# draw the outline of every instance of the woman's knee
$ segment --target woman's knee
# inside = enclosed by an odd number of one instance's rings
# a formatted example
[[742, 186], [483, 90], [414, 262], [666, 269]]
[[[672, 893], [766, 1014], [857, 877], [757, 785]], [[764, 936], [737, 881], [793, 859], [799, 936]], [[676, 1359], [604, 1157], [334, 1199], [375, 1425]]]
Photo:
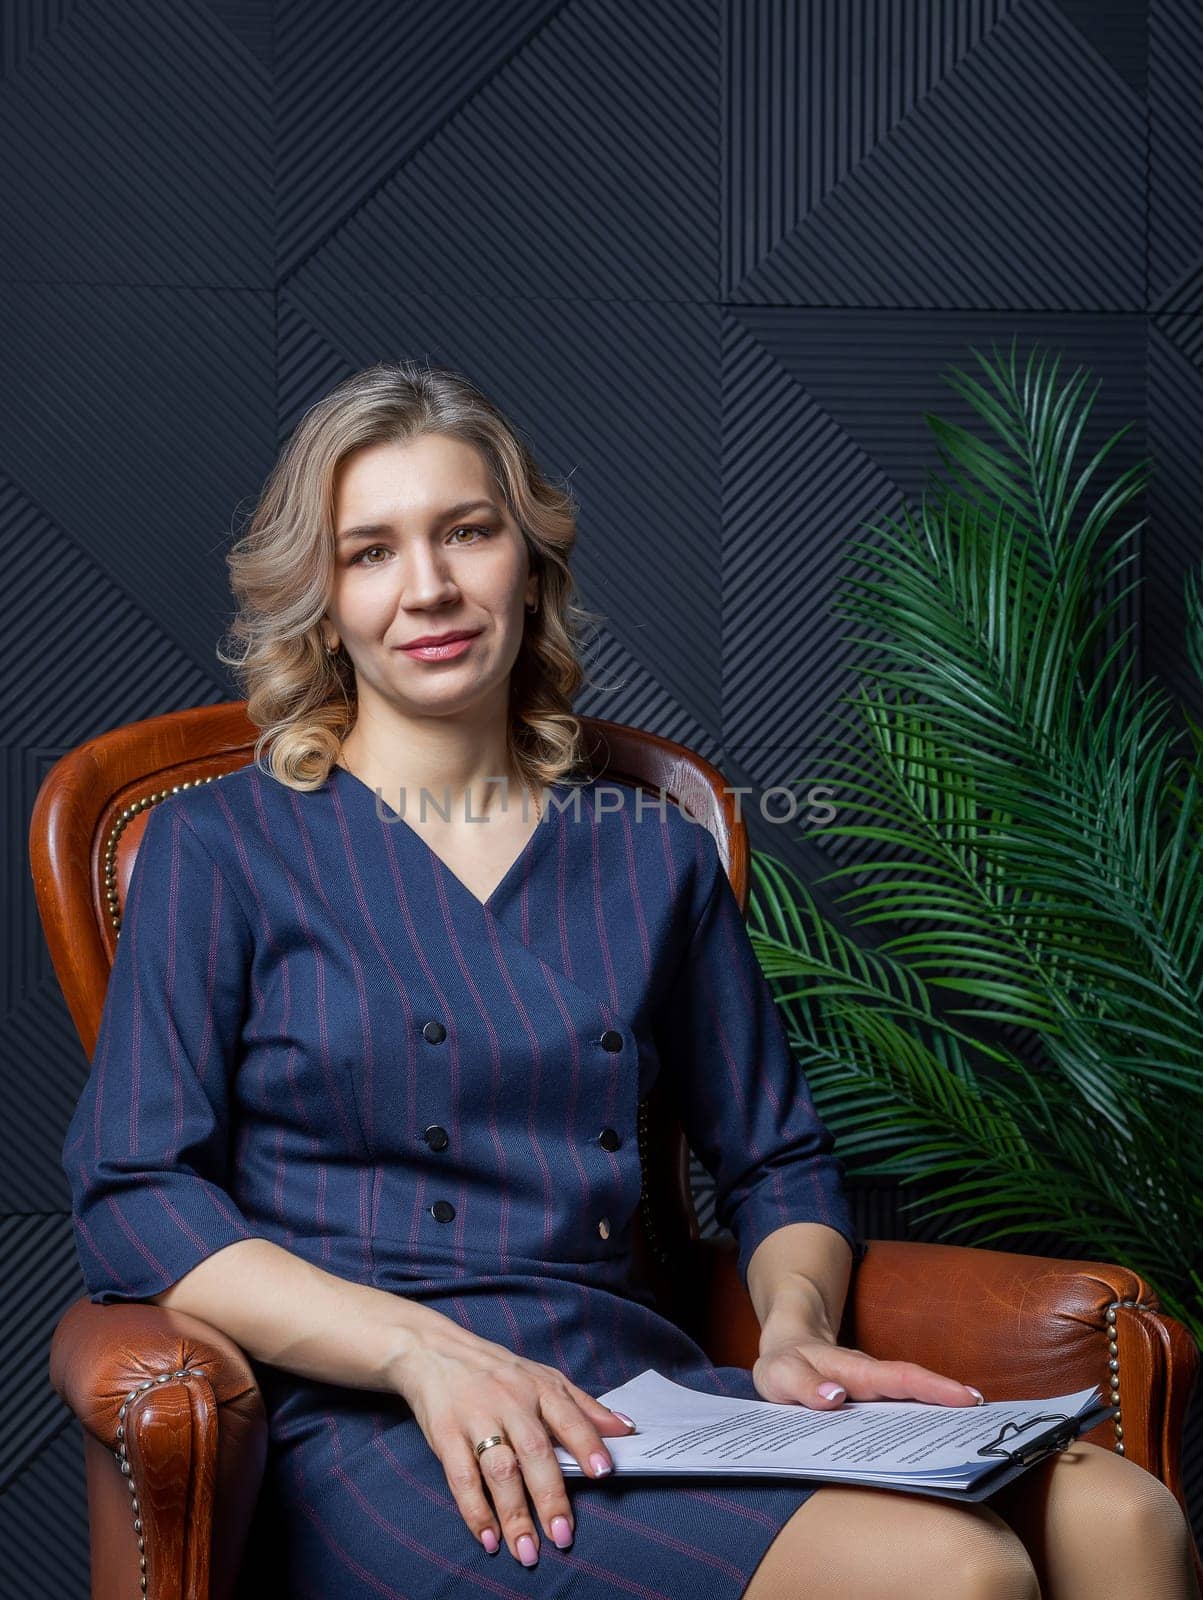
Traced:
[[1013, 1529], [989, 1507], [975, 1505], [974, 1510], [983, 1513], [954, 1559], [961, 1569], [962, 1581], [958, 1591], [968, 1600], [1040, 1600], [1041, 1591], [1037, 1573], [1027, 1548]]
[[1028, 1553], [1014, 1530], [987, 1505], [943, 1501], [906, 1493], [830, 1484], [815, 1492], [783, 1528], [745, 1592], [745, 1600], [842, 1600], [850, 1595], [869, 1600], [1040, 1600], [1039, 1582]]
[[1113, 1479], [1111, 1490], [1100, 1509], [1111, 1529], [1133, 1549], [1157, 1546], [1169, 1550], [1191, 1548], [1192, 1535], [1185, 1514], [1171, 1490], [1156, 1476], [1135, 1463], [1116, 1457], [1128, 1470]]
[[996, 1499], [996, 1507], [1031, 1547], [1047, 1557], [1057, 1548], [1087, 1551], [1189, 1547], [1191, 1531], [1176, 1498], [1160, 1479], [1136, 1463], [1090, 1441], [1079, 1441], [1007, 1486]]

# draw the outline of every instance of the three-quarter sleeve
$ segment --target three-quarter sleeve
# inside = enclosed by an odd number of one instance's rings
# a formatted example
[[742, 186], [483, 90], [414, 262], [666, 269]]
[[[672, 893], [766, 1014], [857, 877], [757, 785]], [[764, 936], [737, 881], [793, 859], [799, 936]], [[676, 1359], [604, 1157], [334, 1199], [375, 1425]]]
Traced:
[[71, 1186], [76, 1248], [89, 1297], [94, 1303], [146, 1299], [173, 1284], [202, 1259], [231, 1242], [258, 1235], [228, 1193], [230, 1088], [247, 1006], [252, 940], [247, 919], [222, 872], [173, 796], [151, 809], [134, 864], [91, 1069], [65, 1136], [61, 1158]]
[[698, 868], [691, 887], [693, 930], [654, 1030], [663, 1066], [670, 1073], [686, 1139], [716, 1182], [716, 1220], [736, 1235], [738, 1272], [746, 1287], [748, 1262], [760, 1241], [793, 1222], [819, 1222], [842, 1234], [859, 1262], [867, 1247], [854, 1226], [844, 1184], [844, 1164], [834, 1153], [834, 1136], [816, 1113], [804, 1071], [791, 1052], [782, 1019], [711, 833], [699, 824], [691, 824], [697, 834]]

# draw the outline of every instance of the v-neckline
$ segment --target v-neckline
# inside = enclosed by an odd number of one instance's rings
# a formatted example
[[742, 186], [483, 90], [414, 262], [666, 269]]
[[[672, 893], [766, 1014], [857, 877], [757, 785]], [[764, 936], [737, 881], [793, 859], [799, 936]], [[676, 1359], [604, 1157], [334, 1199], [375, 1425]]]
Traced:
[[[549, 796], [542, 814], [531, 833], [487, 897], [483, 900], [464, 882], [412, 824], [355, 774], [337, 761], [332, 764], [331, 775], [337, 773], [345, 788], [347, 779], [366, 799], [371, 799], [374, 814], [382, 826], [397, 827], [423, 851], [436, 871], [445, 876], [482, 911], [490, 913], [536, 850], [541, 841], [551, 835], [549, 820], [555, 808], [550, 804], [550, 795], [559, 793], [560, 784], [545, 785], [545, 794]], [[386, 811], [388, 816], [380, 816], [379, 807]]]

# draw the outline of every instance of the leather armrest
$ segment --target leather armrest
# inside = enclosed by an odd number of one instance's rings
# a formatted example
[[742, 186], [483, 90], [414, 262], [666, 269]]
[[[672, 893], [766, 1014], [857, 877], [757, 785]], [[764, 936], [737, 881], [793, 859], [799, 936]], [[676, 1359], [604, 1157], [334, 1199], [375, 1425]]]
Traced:
[[140, 1575], [147, 1577], [145, 1592], [166, 1595], [203, 1595], [215, 1600], [233, 1593], [263, 1479], [268, 1437], [265, 1408], [253, 1368], [242, 1349], [218, 1330], [191, 1315], [149, 1302], [94, 1303], [85, 1297], [74, 1303], [58, 1322], [50, 1350], [50, 1381], [85, 1429], [93, 1593], [138, 1593]]
[[[908, 1360], [978, 1388], [989, 1401], [1068, 1392], [1098, 1385], [1102, 1395], [1120, 1408], [1118, 1417], [1102, 1422], [1083, 1437], [1127, 1455], [1162, 1479], [1182, 1501], [1180, 1454], [1186, 1411], [1201, 1359], [1187, 1328], [1165, 1312], [1145, 1280], [1127, 1267], [1087, 1260], [1048, 1258], [986, 1248], [875, 1239], [852, 1274], [838, 1341], [880, 1359]], [[682, 1311], [689, 1330], [716, 1363], [753, 1366], [758, 1352], [759, 1324], [735, 1266], [735, 1242], [725, 1237], [694, 1240], [679, 1282], [688, 1285]]]
[[118, 1410], [138, 1385], [186, 1367], [203, 1373], [222, 1412], [222, 1431], [234, 1442], [245, 1440], [252, 1445], [259, 1434], [266, 1440], [266, 1416], [256, 1377], [244, 1351], [226, 1335], [199, 1319], [146, 1301], [98, 1305], [85, 1297], [75, 1302], [60, 1319], [51, 1344], [49, 1370], [51, 1385], [89, 1432], [110, 1448], [117, 1449]]

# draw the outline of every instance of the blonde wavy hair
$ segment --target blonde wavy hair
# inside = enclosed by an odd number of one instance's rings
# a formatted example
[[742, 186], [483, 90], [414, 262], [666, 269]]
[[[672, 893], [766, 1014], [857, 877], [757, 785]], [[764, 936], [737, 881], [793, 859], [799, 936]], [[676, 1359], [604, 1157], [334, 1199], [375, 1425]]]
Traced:
[[577, 506], [569, 490], [552, 486], [506, 416], [465, 375], [450, 368], [406, 361], [376, 364], [345, 379], [307, 411], [278, 457], [244, 532], [226, 556], [237, 613], [217, 654], [239, 681], [251, 721], [262, 730], [253, 753], [279, 781], [304, 792], [322, 786], [358, 713], [354, 668], [342, 644], [334, 654], [325, 649], [320, 623], [332, 593], [335, 564], [334, 485], [337, 466], [348, 454], [367, 444], [406, 441], [436, 431], [477, 447], [526, 542], [531, 568], [539, 577], [539, 606], [526, 614], [524, 638], [510, 676], [507, 748], [519, 781], [535, 788], [564, 781], [587, 765], [582, 725], [569, 708], [585, 676], [580, 656], [584, 625], [595, 616], [578, 605], [568, 562], [576, 537]]

